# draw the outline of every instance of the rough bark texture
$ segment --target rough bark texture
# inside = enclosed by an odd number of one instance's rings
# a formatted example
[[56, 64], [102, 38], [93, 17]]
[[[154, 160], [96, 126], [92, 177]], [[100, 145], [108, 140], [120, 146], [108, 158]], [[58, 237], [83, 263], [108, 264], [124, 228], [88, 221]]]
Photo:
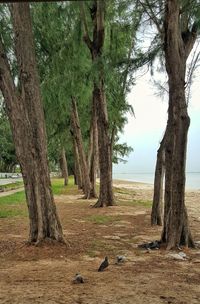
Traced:
[[74, 155], [74, 166], [75, 178], [74, 176], [75, 184], [79, 185], [78, 186], [78, 189], [83, 189], [82, 176], [80, 161], [77, 145], [74, 135], [73, 131], [71, 129], [72, 141], [73, 139]]
[[192, 29], [186, 41], [183, 37], [180, 28], [180, 2], [177, 0], [167, 0], [166, 3], [165, 26], [165, 51], [166, 69], [168, 74], [169, 90], [169, 104], [168, 115], [169, 135], [166, 142], [165, 160], [166, 166], [165, 189], [165, 202], [164, 225], [162, 235], [162, 241], [166, 243], [167, 249], [174, 248], [181, 245], [193, 247], [194, 245], [190, 231], [185, 203], [185, 171], [186, 159], [187, 137], [190, 120], [187, 111], [187, 107], [185, 95], [185, 79], [186, 61], [194, 43], [196, 36], [194, 29]]
[[89, 163], [88, 161], [89, 167], [90, 176], [91, 188], [91, 193], [93, 197], [97, 197], [96, 190], [96, 182], [98, 163], [98, 136], [97, 121], [96, 112], [95, 101], [93, 97], [92, 104], [92, 115], [91, 128], [90, 135], [91, 141]]
[[108, 133], [108, 121], [106, 108], [106, 104], [104, 98], [104, 94], [102, 94], [103, 90], [102, 88], [100, 89], [95, 85], [94, 92], [94, 96], [96, 104], [97, 113], [98, 131], [98, 135], [99, 157], [100, 179], [100, 185], [99, 198], [95, 206], [95, 207], [112, 206], [114, 203], [113, 191], [112, 186], [112, 167], [111, 156], [110, 141]]
[[95, 207], [111, 206], [114, 205], [114, 199], [112, 185], [112, 170], [110, 142], [109, 135], [109, 130], [106, 99], [104, 89], [103, 66], [100, 64], [102, 55], [102, 50], [104, 42], [104, 21], [105, 1], [97, 1], [95, 0], [91, 9], [91, 18], [93, 22], [93, 40], [90, 39], [85, 16], [84, 12], [83, 3], [81, 5], [81, 9], [82, 19], [84, 27], [84, 40], [90, 50], [93, 63], [96, 65], [98, 61], [98, 79], [94, 79], [94, 85], [93, 96], [96, 110], [98, 131], [99, 164], [100, 174], [100, 185], [99, 198], [97, 202], [94, 206]]
[[15, 49], [18, 66], [19, 78], [19, 90], [16, 89], [11, 74], [8, 62], [1, 41], [0, 48], [0, 85], [5, 101], [14, 140], [17, 156], [21, 167], [24, 183], [30, 222], [29, 242], [39, 242], [46, 239], [51, 239], [60, 241], [64, 241], [60, 222], [57, 214], [50, 183], [50, 178], [47, 161], [47, 151], [46, 136], [43, 111], [40, 93], [38, 74], [36, 64], [30, 12], [28, 3], [17, 3], [10, 6], [15, 37]]
[[80, 158], [80, 162], [82, 177], [83, 193], [84, 191], [85, 197], [86, 199], [90, 199], [92, 197], [90, 180], [89, 175], [89, 171], [86, 159], [83, 143], [81, 131], [79, 119], [77, 107], [75, 98], [73, 96], [72, 99], [72, 110], [71, 119], [74, 136], [77, 145], [78, 153]]
[[154, 191], [152, 208], [151, 217], [151, 225], [162, 225], [163, 219], [163, 187], [165, 171], [165, 146], [167, 134], [167, 127], [166, 130], [162, 140], [160, 144], [160, 146], [157, 152], [157, 157], [155, 173], [154, 182]]
[[65, 150], [66, 149], [62, 148], [60, 159], [59, 158], [60, 163], [60, 167], [62, 176], [64, 179], [64, 184], [65, 186], [68, 185], [68, 177], [69, 179], [68, 173], [68, 169], [66, 155]]

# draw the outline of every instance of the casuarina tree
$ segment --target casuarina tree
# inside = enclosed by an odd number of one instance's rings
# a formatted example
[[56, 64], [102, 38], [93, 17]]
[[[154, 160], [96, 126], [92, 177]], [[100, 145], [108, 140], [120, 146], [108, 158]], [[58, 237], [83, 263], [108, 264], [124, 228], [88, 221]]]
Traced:
[[7, 112], [10, 122], [17, 156], [21, 169], [23, 177], [30, 222], [29, 242], [36, 243], [49, 239], [63, 242], [64, 240], [61, 225], [57, 213], [52, 193], [47, 158], [47, 153], [46, 134], [44, 120], [44, 116], [40, 92], [40, 87], [36, 62], [29, 3], [16, 3], [10, 5], [10, 10], [14, 34], [15, 50], [15, 54], [17, 65], [17, 75], [14, 79], [9, 63], [8, 56], [2, 36], [0, 42], [0, 86], [6, 105]]

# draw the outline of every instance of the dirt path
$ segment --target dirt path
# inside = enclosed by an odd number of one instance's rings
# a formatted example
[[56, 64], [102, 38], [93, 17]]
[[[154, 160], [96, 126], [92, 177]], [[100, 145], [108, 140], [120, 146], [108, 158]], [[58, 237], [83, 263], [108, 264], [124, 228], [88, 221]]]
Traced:
[[[152, 196], [152, 188], [120, 183], [115, 185], [118, 206], [98, 209], [91, 208], [90, 204], [95, 202], [81, 200], [81, 193], [56, 196], [56, 202], [63, 226], [65, 237], [68, 242], [69, 246], [51, 244], [40, 247], [28, 246], [23, 241], [27, 239], [28, 227], [28, 219], [19, 217], [7, 219], [0, 219], [0, 304], [27, 304], [44, 303], [53, 304], [57, 303], [70, 304], [159, 304], [165, 303], [182, 304], [200, 304], [200, 249], [192, 250], [184, 249], [189, 259], [182, 261], [173, 260], [164, 249], [149, 252], [145, 250], [138, 250], [137, 245], [143, 242], [159, 239], [162, 228], [151, 228], [150, 223], [150, 208], [149, 201]], [[192, 231], [195, 239], [200, 241], [200, 192], [187, 192], [186, 200], [190, 215]], [[98, 266], [107, 254], [110, 264], [107, 270], [101, 273], [97, 272]], [[84, 284], [73, 284], [72, 279], [78, 271], [87, 279]], [[115, 264], [115, 259], [118, 254], [126, 255], [126, 262], [120, 266]]]

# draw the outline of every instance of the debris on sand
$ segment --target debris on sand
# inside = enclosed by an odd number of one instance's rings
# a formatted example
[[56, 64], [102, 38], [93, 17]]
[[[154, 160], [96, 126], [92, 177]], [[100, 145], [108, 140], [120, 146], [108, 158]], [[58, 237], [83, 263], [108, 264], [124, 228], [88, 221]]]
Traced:
[[116, 263], [114, 264], [120, 265], [118, 264], [122, 264], [126, 261], [126, 257], [122, 255], [118, 255], [116, 258]]
[[187, 255], [183, 252], [182, 251], [178, 253], [170, 253], [167, 255], [168, 257], [173, 259], [176, 260], [188, 260], [188, 259]]
[[74, 280], [73, 278], [73, 283], [77, 284], [84, 283], [84, 280], [81, 274], [77, 273], [75, 276]]

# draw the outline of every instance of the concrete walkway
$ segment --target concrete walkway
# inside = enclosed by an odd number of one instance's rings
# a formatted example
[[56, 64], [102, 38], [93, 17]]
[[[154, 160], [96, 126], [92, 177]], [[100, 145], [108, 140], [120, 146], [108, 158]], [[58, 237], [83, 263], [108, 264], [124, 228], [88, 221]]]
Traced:
[[21, 187], [19, 188], [7, 191], [0, 192], [0, 197], [6, 196], [19, 192], [24, 190], [24, 187]]

